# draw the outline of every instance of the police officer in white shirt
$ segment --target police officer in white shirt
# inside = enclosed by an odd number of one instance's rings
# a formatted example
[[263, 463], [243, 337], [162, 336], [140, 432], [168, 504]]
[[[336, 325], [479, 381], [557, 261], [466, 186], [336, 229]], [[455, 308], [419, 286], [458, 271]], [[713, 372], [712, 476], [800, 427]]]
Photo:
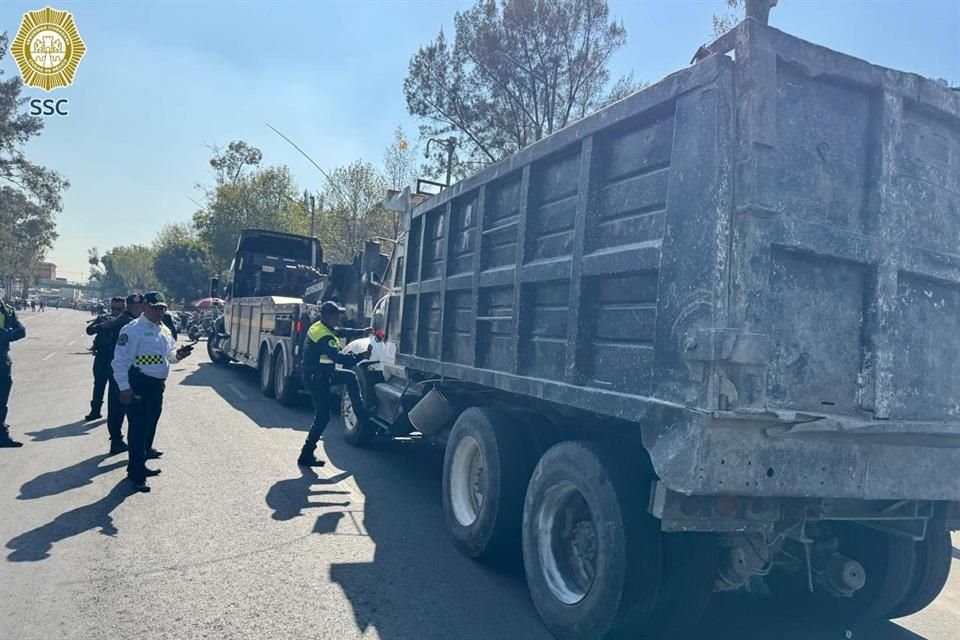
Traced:
[[147, 454], [151, 447], [162, 408], [163, 395], [170, 365], [189, 356], [194, 348], [190, 345], [178, 349], [170, 330], [161, 322], [167, 307], [163, 293], [149, 292], [144, 295], [143, 315], [121, 329], [114, 354], [112, 368], [119, 392], [120, 401], [127, 406], [129, 455], [127, 475], [137, 491], [150, 492], [145, 478], [161, 473], [158, 469], [147, 469], [146, 464]]

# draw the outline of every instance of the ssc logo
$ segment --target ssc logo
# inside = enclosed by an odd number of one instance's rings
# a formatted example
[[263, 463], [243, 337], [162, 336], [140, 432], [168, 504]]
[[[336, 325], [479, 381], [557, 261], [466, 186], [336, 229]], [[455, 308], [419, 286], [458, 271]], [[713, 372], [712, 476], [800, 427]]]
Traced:
[[10, 46], [11, 53], [16, 61], [25, 85], [38, 88], [48, 91], [71, 85], [78, 66], [86, 51], [86, 47], [78, 32], [72, 14], [47, 7], [24, 14], [20, 27]]

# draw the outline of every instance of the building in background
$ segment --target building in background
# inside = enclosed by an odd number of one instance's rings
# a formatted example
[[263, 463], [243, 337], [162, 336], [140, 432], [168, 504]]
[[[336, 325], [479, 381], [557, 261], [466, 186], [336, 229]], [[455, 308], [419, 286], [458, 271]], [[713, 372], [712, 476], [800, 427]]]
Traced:
[[37, 277], [41, 280], [56, 280], [56, 273], [57, 265], [50, 262], [42, 262], [39, 266]]

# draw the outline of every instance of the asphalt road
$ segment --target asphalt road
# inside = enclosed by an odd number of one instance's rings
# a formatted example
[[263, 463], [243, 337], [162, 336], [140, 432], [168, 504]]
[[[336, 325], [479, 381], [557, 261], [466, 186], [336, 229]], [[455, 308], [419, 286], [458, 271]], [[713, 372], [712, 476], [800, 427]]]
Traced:
[[[203, 353], [174, 367], [156, 443], [165, 453], [151, 494], [130, 494], [124, 480], [125, 455], [107, 457], [106, 424], [79, 420], [88, 410], [92, 362], [83, 328], [89, 314], [65, 310], [23, 315], [29, 337], [13, 346], [15, 381], [9, 421], [24, 448], [0, 450], [0, 638], [5, 640], [94, 639], [231, 639], [550, 640], [530, 603], [520, 571], [495, 571], [461, 557], [446, 539], [439, 497], [442, 452], [421, 443], [393, 442], [365, 451], [349, 448], [331, 425], [322, 455], [332, 462], [315, 474], [298, 468], [294, 462], [312, 416], [305, 406], [288, 410], [260, 396], [254, 374], [238, 367], [215, 368]], [[745, 597], [717, 598], [696, 637], [711, 640], [838, 640], [852, 637], [867, 640], [955, 640], [960, 637], [960, 565], [957, 558], [948, 588], [930, 608], [910, 618], [865, 629], [840, 629], [811, 621], [801, 627], [769, 614], [764, 602]], [[960, 558], [960, 538], [955, 537], [954, 557]]]

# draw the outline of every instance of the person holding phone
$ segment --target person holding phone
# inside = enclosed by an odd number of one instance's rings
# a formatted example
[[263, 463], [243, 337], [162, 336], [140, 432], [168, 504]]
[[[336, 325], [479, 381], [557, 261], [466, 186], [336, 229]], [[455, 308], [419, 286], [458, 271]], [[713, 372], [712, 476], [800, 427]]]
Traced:
[[129, 456], [126, 474], [137, 492], [149, 492], [150, 488], [146, 481], [147, 477], [158, 475], [160, 470], [146, 468], [147, 453], [151, 450], [158, 421], [161, 416], [165, 381], [169, 374], [170, 365], [187, 357], [192, 353], [193, 344], [176, 349], [176, 343], [170, 331], [162, 322], [167, 306], [164, 295], [159, 292], [148, 292], [143, 297], [143, 311], [141, 316], [121, 329], [114, 353], [112, 368], [119, 392], [119, 400], [127, 407]]

